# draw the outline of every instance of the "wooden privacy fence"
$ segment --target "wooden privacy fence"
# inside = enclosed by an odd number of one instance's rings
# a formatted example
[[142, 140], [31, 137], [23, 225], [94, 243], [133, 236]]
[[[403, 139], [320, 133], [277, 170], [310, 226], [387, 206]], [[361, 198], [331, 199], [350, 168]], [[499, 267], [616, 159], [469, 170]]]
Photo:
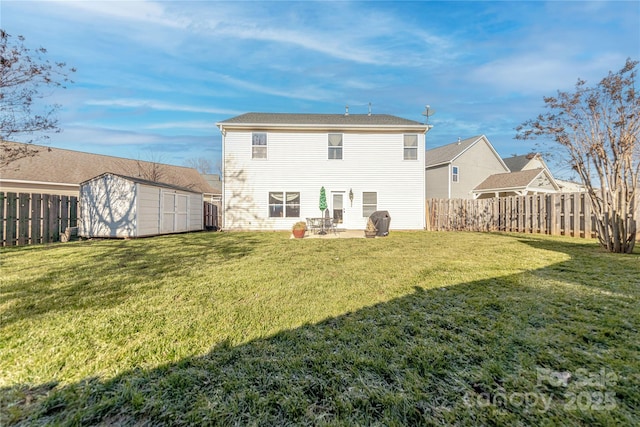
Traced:
[[[587, 193], [558, 193], [524, 196], [516, 196], [477, 200], [457, 199], [426, 199], [427, 229], [437, 231], [459, 230], [464, 231], [496, 231], [534, 233], [592, 238], [596, 237], [595, 217], [591, 214], [591, 206]], [[637, 212], [636, 217], [640, 217]]]
[[219, 230], [218, 211], [218, 205], [208, 202], [204, 202], [204, 223], [205, 229], [210, 230]]
[[3, 246], [9, 246], [56, 242], [60, 240], [60, 235], [69, 227], [77, 227], [78, 201], [76, 196], [64, 196], [44, 194], [6, 193], [0, 192], [0, 216], [3, 222], [0, 226], [0, 238]]

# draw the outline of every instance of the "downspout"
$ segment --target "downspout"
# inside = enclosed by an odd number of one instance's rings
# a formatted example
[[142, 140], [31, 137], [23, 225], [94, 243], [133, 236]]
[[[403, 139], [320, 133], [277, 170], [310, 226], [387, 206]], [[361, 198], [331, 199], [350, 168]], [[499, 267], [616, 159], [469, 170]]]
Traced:
[[225, 174], [225, 140], [226, 132], [225, 132], [222, 124], [219, 124], [219, 129], [221, 133], [221, 141], [222, 145], [221, 154], [221, 178], [221, 207], [220, 205], [222, 211], [220, 216], [221, 218], [221, 224], [219, 224], [219, 231], [225, 228], [226, 217], [225, 210], [226, 203], [225, 194], [225, 181], [226, 183]]

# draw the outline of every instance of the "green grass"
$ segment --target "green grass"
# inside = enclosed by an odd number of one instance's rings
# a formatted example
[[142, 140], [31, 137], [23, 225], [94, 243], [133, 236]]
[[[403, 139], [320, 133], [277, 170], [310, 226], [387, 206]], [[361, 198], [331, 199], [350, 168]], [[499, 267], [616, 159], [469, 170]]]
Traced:
[[640, 310], [640, 254], [618, 255], [603, 252], [594, 241], [529, 235], [462, 233], [395, 232], [385, 239], [288, 239], [288, 233], [201, 233], [122, 241], [94, 241], [5, 249], [0, 254], [0, 424], [113, 425], [176, 425], [185, 424], [240, 425], [328, 424], [433, 425], [631, 425], [640, 423]]

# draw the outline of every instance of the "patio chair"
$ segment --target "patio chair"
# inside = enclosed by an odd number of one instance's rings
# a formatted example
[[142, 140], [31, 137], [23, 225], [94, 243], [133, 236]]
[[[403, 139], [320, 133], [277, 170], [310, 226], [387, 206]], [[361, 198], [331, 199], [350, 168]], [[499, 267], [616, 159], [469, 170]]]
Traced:
[[307, 226], [308, 230], [313, 234], [317, 234], [320, 228], [320, 224], [318, 223], [317, 219], [311, 218], [306, 218]]
[[325, 231], [329, 231], [329, 230], [333, 231], [334, 234], [338, 234], [337, 233], [335, 222], [329, 215], [329, 211], [327, 209], [325, 212], [324, 223], [324, 227]]

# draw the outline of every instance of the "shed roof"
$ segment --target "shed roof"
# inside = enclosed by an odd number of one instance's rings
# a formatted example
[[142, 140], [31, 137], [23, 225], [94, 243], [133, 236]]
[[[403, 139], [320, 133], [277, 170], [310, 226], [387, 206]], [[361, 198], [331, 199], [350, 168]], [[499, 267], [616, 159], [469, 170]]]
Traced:
[[149, 174], [150, 169], [155, 168], [160, 180], [167, 184], [189, 189], [193, 191], [210, 194], [219, 194], [206, 181], [198, 171], [192, 168], [102, 155], [38, 145], [9, 142], [0, 143], [9, 147], [30, 147], [38, 151], [32, 156], [23, 158], [11, 163], [1, 171], [1, 179], [51, 183], [79, 184], [92, 178], [107, 172], [131, 177], [137, 175], [141, 179], [145, 179]]
[[90, 182], [100, 179], [105, 176], [114, 176], [139, 184], [182, 191], [196, 194], [200, 194], [202, 193], [193, 189], [170, 184], [166, 183], [148, 180], [137, 177], [133, 177], [109, 172], [104, 173], [99, 175], [88, 180], [84, 181], [80, 183], [81, 186]]

